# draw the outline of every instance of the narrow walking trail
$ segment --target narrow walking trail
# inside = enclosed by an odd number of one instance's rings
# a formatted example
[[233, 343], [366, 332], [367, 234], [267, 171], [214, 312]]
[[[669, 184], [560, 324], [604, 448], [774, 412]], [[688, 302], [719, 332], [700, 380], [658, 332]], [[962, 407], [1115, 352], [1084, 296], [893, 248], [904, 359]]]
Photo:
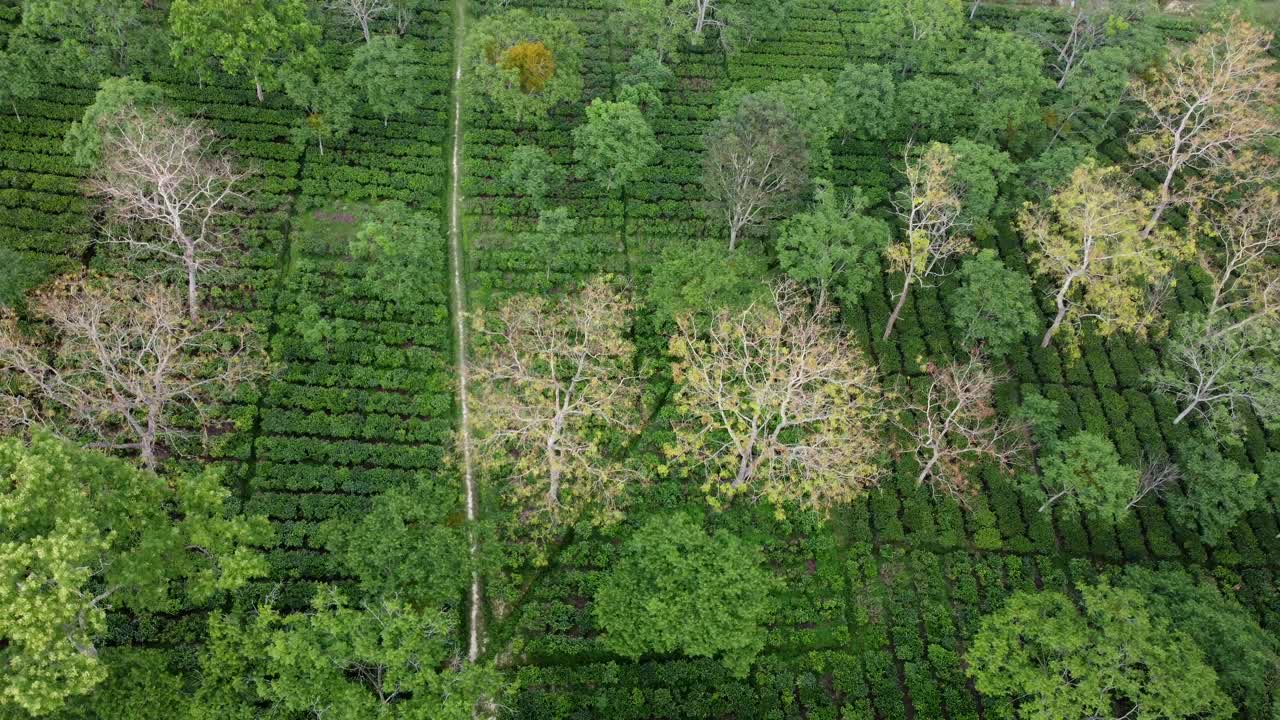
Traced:
[[455, 326], [455, 361], [458, 384], [459, 429], [458, 440], [461, 447], [462, 470], [465, 488], [466, 517], [469, 528], [469, 549], [472, 567], [468, 614], [469, 626], [468, 659], [474, 663], [479, 657], [483, 646], [482, 619], [482, 594], [479, 556], [477, 496], [473, 472], [469, 417], [466, 300], [466, 291], [463, 275], [464, 263], [460, 222], [461, 193], [460, 188], [462, 129], [461, 125], [463, 46], [465, 34], [465, 0], [454, 0], [454, 37], [453, 104], [451, 118], [451, 143], [448, 235], [452, 310]]

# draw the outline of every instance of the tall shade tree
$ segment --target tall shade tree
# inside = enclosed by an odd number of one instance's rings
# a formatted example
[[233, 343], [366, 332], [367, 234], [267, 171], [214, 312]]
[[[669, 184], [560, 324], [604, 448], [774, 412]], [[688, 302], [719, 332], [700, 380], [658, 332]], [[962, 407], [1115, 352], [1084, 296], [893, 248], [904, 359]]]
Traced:
[[578, 100], [582, 91], [580, 64], [584, 48], [584, 42], [575, 24], [565, 17], [535, 15], [522, 8], [484, 17], [469, 30], [464, 46], [465, 74], [473, 91], [487, 98], [502, 111], [518, 123], [528, 119], [541, 122], [552, 107], [561, 102]]
[[510, 496], [532, 521], [550, 525], [575, 522], [585, 516], [601, 524], [617, 520], [631, 473], [610, 455], [608, 434], [631, 431], [636, 426], [640, 385], [632, 370], [634, 348], [627, 337], [633, 305], [609, 277], [599, 277], [557, 302], [535, 295], [515, 296], [493, 313], [476, 315], [474, 326], [478, 338], [473, 373], [472, 419], [484, 466], [508, 478]]
[[227, 154], [219, 149], [214, 133], [197, 120], [181, 119], [163, 110], [147, 111], [128, 106], [117, 114], [103, 120], [101, 159], [88, 184], [91, 193], [103, 200], [106, 211], [103, 240], [123, 247], [132, 257], [159, 258], [184, 278], [188, 315], [195, 322], [199, 313], [199, 283], [202, 276], [222, 266], [235, 244], [234, 205], [246, 199], [239, 188], [246, 175]]
[[334, 142], [347, 136], [353, 125], [353, 108], [355, 101], [355, 88], [350, 84], [348, 76], [333, 69], [315, 48], [311, 48], [290, 59], [280, 70], [280, 76], [286, 95], [293, 105], [302, 110], [304, 114], [296, 123], [291, 135], [294, 142], [304, 146], [313, 140], [317, 142], [320, 155], [324, 154], [325, 141]]
[[1105, 581], [1095, 585], [1078, 585], [1082, 605], [1078, 608], [1067, 594], [1051, 590], [1018, 592], [1001, 609], [984, 618], [967, 654], [967, 669], [981, 695], [1010, 698], [1015, 703], [1017, 716], [1026, 720], [1060, 720], [1064, 718], [1115, 718], [1140, 716], [1173, 720], [1225, 720], [1235, 713], [1231, 701], [1219, 687], [1217, 674], [1205, 661], [1203, 650], [1188, 636], [1171, 625], [1170, 621], [1154, 613], [1142, 595], [1131, 589], [1113, 588]]
[[947, 144], [933, 143], [916, 156], [908, 147], [903, 170], [905, 186], [894, 200], [894, 206], [904, 229], [903, 239], [886, 247], [885, 255], [890, 271], [903, 273], [903, 283], [894, 308], [887, 322], [882, 338], [888, 340], [905, 304], [911, 287], [948, 273], [951, 259], [975, 251], [971, 239], [962, 234], [958, 221], [962, 212], [962, 199], [955, 175], [956, 155]]
[[543, 148], [532, 145], [521, 145], [514, 148], [508, 156], [503, 166], [500, 179], [509, 191], [524, 198], [535, 208], [541, 209], [548, 193], [563, 182], [566, 174], [563, 168], [558, 165]]
[[320, 29], [309, 20], [306, 0], [173, 0], [169, 12], [172, 57], [176, 66], [195, 72], [203, 78], [209, 77], [209, 67], [215, 63], [228, 75], [251, 77], [260, 103], [266, 90], [281, 87], [279, 70], [285, 62], [320, 40]]
[[1169, 276], [1174, 261], [1189, 254], [1190, 248], [1172, 232], [1162, 232], [1146, 235], [1142, 231], [1147, 209], [1125, 182], [1124, 170], [1118, 167], [1099, 167], [1091, 158], [1074, 170], [1068, 184], [1052, 196], [1046, 206], [1028, 208], [1019, 218], [1019, 227], [1031, 248], [1031, 263], [1036, 273], [1054, 282], [1055, 315], [1040, 344], [1046, 348], [1065, 321], [1073, 330], [1085, 319], [1095, 319], [1099, 332], [1105, 336], [1121, 330], [1142, 334], [1156, 318], [1158, 295], [1153, 292]]
[[1179, 423], [1196, 412], [1207, 422], [1224, 431], [1237, 425], [1241, 409], [1249, 407], [1266, 426], [1280, 422], [1280, 361], [1275, 353], [1280, 341], [1280, 323], [1274, 320], [1249, 324], [1233, 331], [1229, 330], [1230, 319], [1220, 315], [1217, 319], [1200, 316], [1185, 317], [1175, 330], [1166, 355], [1168, 359], [1164, 367], [1153, 369], [1148, 378], [1156, 389], [1173, 397], [1183, 407], [1173, 422]]
[[20, 331], [13, 317], [4, 318], [0, 328], [0, 367], [6, 368], [12, 382], [0, 392], [0, 425], [19, 426], [40, 425], [92, 438], [92, 447], [136, 451], [145, 467], [155, 469], [161, 448], [191, 434], [189, 414], [194, 413], [201, 432], [207, 429], [204, 410], [211, 399], [231, 392], [264, 372], [261, 354], [252, 350], [246, 329], [231, 329], [217, 323], [192, 324], [186, 316], [180, 296], [163, 285], [123, 278], [70, 277], [39, 292], [29, 303], [29, 311], [48, 326], [49, 337], [29, 337]]
[[391, 0], [328, 0], [326, 6], [345, 20], [358, 27], [366, 43], [372, 42], [370, 27], [373, 22], [393, 11]]
[[210, 639], [201, 656], [201, 685], [196, 694], [194, 718], [310, 717], [343, 720], [378, 718], [386, 720], [469, 720], [478, 716], [485, 701], [502, 700], [500, 677], [491, 663], [463, 663], [455, 611], [432, 607], [416, 607], [396, 597], [373, 598], [357, 604], [333, 588], [321, 588], [306, 611], [284, 614], [268, 606], [259, 607], [255, 615], [242, 621], [217, 614], [210, 622]]
[[391, 117], [407, 118], [421, 106], [425, 79], [418, 53], [409, 45], [393, 37], [377, 37], [354, 51], [346, 71], [346, 83], [358, 90], [369, 110], [382, 116], [385, 127]]
[[782, 223], [776, 247], [779, 264], [789, 278], [816, 291], [830, 290], [838, 301], [847, 305], [855, 304], [872, 286], [873, 280], [880, 272], [879, 257], [888, 243], [891, 233], [888, 225], [884, 220], [865, 214], [869, 204], [860, 191], [855, 190], [851, 197], [842, 202], [828, 182], [819, 180], [816, 185], [814, 206], [809, 210], [795, 215]]
[[836, 79], [834, 90], [834, 99], [843, 106], [844, 130], [854, 137], [862, 139], [879, 139], [891, 136], [901, 123], [900, 111], [896, 101], [897, 85], [889, 68], [879, 63], [847, 64]]
[[639, 52], [653, 51], [660, 61], [675, 61], [681, 39], [688, 35], [691, 21], [696, 22], [689, 12], [688, 2], [671, 2], [667, 0], [614, 0], [612, 20], [616, 24], [619, 37], [627, 38], [628, 44]]
[[71, 124], [63, 140], [63, 150], [71, 154], [75, 163], [89, 169], [97, 169], [102, 159], [104, 137], [124, 128], [120, 121], [133, 116], [144, 116], [163, 105], [164, 97], [162, 90], [155, 85], [129, 77], [104, 78], [95, 94], [94, 101], [87, 107], [81, 120]]
[[961, 285], [951, 293], [948, 302], [951, 323], [964, 343], [980, 349], [986, 355], [993, 358], [1003, 358], [1027, 335], [1036, 331], [1041, 321], [1036, 309], [1031, 280], [1025, 273], [1007, 268], [992, 249], [984, 249], [964, 262], [959, 272]]
[[829, 324], [835, 310], [823, 295], [813, 298], [789, 281], [774, 287], [769, 304], [755, 305], [739, 313], [723, 311], [705, 327], [687, 315], [680, 319], [669, 349], [674, 358], [676, 433], [667, 453], [675, 464], [702, 469], [707, 500], [717, 507], [741, 494], [768, 500], [782, 513], [782, 504], [792, 502], [819, 512], [851, 499], [878, 481], [881, 473], [877, 460], [884, 407], [875, 372], [854, 341]]
[[1280, 489], [1280, 477], [1275, 474], [1277, 456], [1273, 453], [1268, 456], [1261, 475], [1251, 472], [1237, 462], [1221, 455], [1216, 437], [1208, 434], [1202, 434], [1188, 439], [1179, 449], [1184, 492], [1172, 495], [1168, 500], [1171, 514], [1189, 527], [1198, 528], [1202, 541], [1208, 545], [1219, 545], [1246, 514], [1265, 504], [1268, 496], [1274, 496]]
[[99, 659], [99, 647], [108, 633], [107, 611], [173, 612], [190, 603], [200, 604], [267, 572], [266, 560], [249, 546], [267, 543], [271, 532], [265, 518], [230, 517], [224, 505], [231, 494], [215, 471], [168, 480], [119, 460], [85, 450], [43, 433], [36, 433], [28, 445], [15, 438], [0, 439], [0, 669], [0, 713], [42, 716], [58, 711], [70, 698], [90, 692], [106, 678], [107, 668]]
[[1042, 503], [1038, 511], [1043, 512], [1056, 505], [1114, 522], [1120, 522], [1143, 495], [1143, 482], [1138, 470], [1124, 465], [1112, 442], [1107, 438], [1088, 432], [1080, 432], [1064, 440], [1054, 443], [1040, 456], [1041, 478], [1028, 474], [1023, 480], [1021, 488], [1031, 498]]
[[762, 553], [722, 528], [709, 536], [696, 520], [685, 514], [652, 517], [624, 543], [620, 560], [611, 567], [596, 592], [593, 610], [604, 632], [604, 646], [634, 660], [647, 653], [665, 654], [678, 651], [692, 657], [719, 657], [735, 676], [745, 678], [755, 657], [762, 650], [767, 636], [765, 624], [772, 608], [771, 593], [778, 589], [778, 581], [764, 568]]
[[803, 194], [809, 182], [808, 152], [803, 130], [786, 105], [778, 98], [757, 93], [744, 96], [733, 109], [713, 122], [704, 136], [703, 179], [712, 206], [729, 226], [729, 249], [735, 248], [744, 230], [764, 225], [780, 214]]
[[1266, 708], [1280, 698], [1280, 640], [1260, 626], [1257, 617], [1230, 593], [1219, 589], [1204, 568], [1155, 569], [1128, 564], [1122, 571], [1114, 573], [1112, 580], [1117, 586], [1136, 591], [1146, 600], [1152, 612], [1178, 627], [1193, 639], [1205, 653], [1206, 661], [1217, 672], [1220, 686], [1241, 708]]
[[922, 393], [914, 393], [907, 389], [902, 392], [908, 398], [899, 417], [899, 426], [910, 439], [910, 450], [920, 467], [916, 482], [964, 503], [979, 489], [969, 484], [976, 466], [983, 461], [995, 463], [1001, 470], [1010, 471], [1022, 450], [1023, 428], [1019, 423], [997, 417], [993, 402], [994, 388], [1000, 378], [973, 352], [966, 361], [940, 366], [931, 363], [925, 368], [930, 380]]
[[1152, 172], [1160, 184], [1157, 196], [1141, 230], [1144, 237], [1154, 233], [1164, 212], [1173, 206], [1196, 205], [1215, 192], [1213, 185], [1230, 187], [1240, 181], [1250, 182], [1273, 173], [1276, 163], [1274, 155], [1263, 150], [1264, 143], [1280, 135], [1280, 118], [1273, 105], [1280, 89], [1280, 74], [1273, 70], [1274, 61], [1268, 53], [1272, 34], [1234, 14], [1188, 46], [1172, 48], [1165, 63], [1153, 77], [1135, 79], [1131, 92], [1144, 109], [1131, 150], [1139, 167]]
[[861, 26], [862, 39], [875, 55], [892, 58], [899, 73], [903, 77], [937, 68], [949, 60], [946, 50], [948, 45], [959, 38], [965, 27], [965, 18], [962, 0], [902, 0], [898, 2], [878, 3], [869, 21]]
[[1083, 66], [1093, 51], [1123, 45], [1145, 44], [1150, 33], [1144, 32], [1143, 20], [1147, 14], [1156, 10], [1156, 3], [1151, 0], [1078, 0], [1063, 8], [1067, 15], [1067, 32], [1062, 32], [1062, 25], [1050, 16], [1029, 12], [1017, 25], [1017, 31], [1040, 46], [1047, 56], [1047, 67], [1059, 90], [1064, 90], [1078, 72], [1083, 72]]
[[21, 123], [20, 104], [36, 96], [39, 92], [37, 68], [32, 58], [20, 49], [11, 48], [7, 50], [0, 48], [0, 67], [7, 68], [0, 80], [0, 107], [7, 106], [12, 109], [15, 118]]
[[974, 137], [989, 142], [997, 140], [1007, 148], [1018, 139], [1019, 130], [1041, 121], [1040, 96], [1053, 85], [1042, 73], [1043, 59], [1037, 47], [1013, 33], [983, 28], [976, 33], [969, 47], [968, 57], [959, 65], [959, 71], [973, 89], [974, 96], [972, 104]]
[[92, 77], [103, 73], [122, 72], [129, 63], [130, 51], [146, 44], [147, 36], [144, 22], [145, 8], [150, 6], [143, 0], [23, 0], [19, 32], [30, 36], [57, 38], [56, 49], [50, 58], [59, 71]]
[[584, 177], [595, 181], [608, 190], [618, 189], [636, 180], [657, 154], [659, 148], [654, 133], [638, 107], [630, 102], [613, 102], [596, 98], [586, 109], [586, 123], [573, 129], [574, 157], [581, 165]]

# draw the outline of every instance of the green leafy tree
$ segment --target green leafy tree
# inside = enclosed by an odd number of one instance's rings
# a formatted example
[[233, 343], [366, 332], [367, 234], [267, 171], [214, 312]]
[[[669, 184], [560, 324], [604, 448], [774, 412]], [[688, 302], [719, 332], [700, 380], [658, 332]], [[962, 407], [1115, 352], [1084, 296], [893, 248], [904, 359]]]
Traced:
[[717, 657], [738, 677], [746, 676], [753, 661], [763, 647], [767, 635], [765, 624], [772, 610], [771, 595], [779, 583], [763, 568], [761, 551], [722, 529], [709, 536], [697, 521], [682, 513], [651, 518], [625, 542], [619, 561], [610, 570], [597, 590], [593, 610], [604, 633], [603, 640], [608, 649], [635, 660], [645, 654], [680, 652], [693, 657]]
[[357, 518], [332, 522], [327, 528], [326, 546], [358, 578], [361, 590], [371, 597], [397, 597], [417, 607], [443, 607], [459, 601], [469, 577], [467, 563], [468, 549], [465, 532], [452, 520], [462, 511], [459, 490], [423, 472], [410, 485], [394, 487], [376, 497], [370, 510]]
[[982, 695], [1013, 698], [1018, 717], [1027, 720], [1061, 720], [1065, 718], [1121, 718], [1128, 708], [1141, 708], [1141, 717], [1168, 720], [1224, 720], [1233, 716], [1234, 708], [1219, 686], [1217, 676], [1194, 641], [1152, 610], [1141, 593], [1103, 583], [1078, 586], [1082, 603], [1079, 609], [1068, 595], [1055, 591], [1022, 591], [1012, 596], [1004, 607], [983, 619], [966, 657], [967, 670]]
[[805, 75], [797, 79], [773, 84], [753, 92], [741, 89], [726, 93], [720, 104], [720, 117], [731, 117], [748, 96], [752, 98], [752, 105], [759, 107], [775, 104], [785, 109], [800, 127], [809, 156], [809, 170], [817, 174], [830, 171], [832, 162], [830, 141], [844, 125], [844, 103], [835, 100], [831, 85], [820, 77]]
[[359, 91], [368, 109], [382, 116], [385, 127], [390, 117], [407, 117], [420, 107], [425, 77], [416, 52], [412, 47], [393, 37], [379, 36], [356, 48], [346, 71], [346, 83]]
[[637, 179], [658, 152], [658, 145], [653, 131], [637, 106], [629, 102], [611, 102], [596, 98], [586, 109], [586, 122], [572, 131], [574, 146], [574, 158], [582, 165], [583, 175], [598, 182], [608, 190], [618, 189]]
[[1040, 96], [1054, 85], [1042, 72], [1043, 56], [1036, 46], [1010, 32], [982, 28], [966, 46], [970, 51], [958, 69], [973, 89], [972, 118], [974, 137], [985, 142], [998, 141], [1006, 148], [1014, 145], [1023, 129], [1041, 121]]
[[846, 64], [836, 81], [833, 95], [841, 105], [845, 128], [851, 136], [861, 139], [881, 139], [893, 136], [901, 120], [896, 98], [897, 87], [891, 70], [883, 65], [871, 63]]
[[103, 79], [92, 103], [87, 107], [81, 120], [72, 123], [64, 138], [63, 149], [71, 155], [75, 163], [83, 167], [96, 167], [101, 159], [104, 133], [112, 133], [117, 126], [116, 120], [130, 109], [144, 111], [160, 106], [165, 100], [163, 93], [157, 86], [129, 77]]
[[1199, 527], [1202, 540], [1209, 545], [1219, 545], [1244, 515], [1265, 503], [1268, 495], [1280, 495], [1280, 478], [1266, 472], [1261, 477], [1220, 454], [1215, 439], [1198, 435], [1181, 448], [1180, 466], [1182, 470], [1184, 494], [1171, 494], [1168, 501], [1174, 516], [1190, 527]]
[[1039, 511], [1043, 512], [1054, 504], [1114, 522], [1122, 520], [1137, 498], [1140, 477], [1138, 471], [1123, 464], [1116, 449], [1109, 439], [1089, 432], [1081, 432], [1056, 443], [1040, 459], [1042, 477], [1027, 476], [1021, 486], [1029, 496], [1042, 503]]
[[674, 81], [674, 74], [654, 50], [642, 50], [633, 54], [629, 60], [626, 68], [616, 79], [618, 87], [616, 95], [619, 101], [633, 103], [648, 117], [663, 104], [661, 92]]
[[[1079, 62], [1078, 69], [1069, 76], [1050, 107], [1049, 121], [1055, 131], [1049, 142], [1055, 143], [1062, 138], [1070, 138], [1087, 133], [1097, 124], [1104, 125], [1121, 110], [1128, 97], [1129, 83], [1133, 72], [1137, 69], [1134, 54], [1125, 47], [1104, 47], [1086, 54]], [[1087, 135], [1081, 140], [1088, 141]]]
[[224, 505], [230, 494], [214, 471], [168, 481], [125, 462], [79, 448], [39, 432], [27, 444], [16, 438], [0, 439], [0, 667], [5, 668], [0, 686], [0, 709], [6, 707], [44, 716], [59, 709], [69, 697], [88, 693], [107, 676], [97, 649], [107, 632], [107, 610], [124, 608], [141, 612], [175, 611], [186, 601], [201, 603], [267, 572], [265, 560], [249, 546], [266, 542], [271, 534], [264, 518], [230, 517]]
[[7, 69], [0, 79], [0, 106], [9, 105], [20, 122], [22, 118], [19, 109], [20, 103], [36, 96], [39, 90], [37, 82], [38, 75], [33, 59], [30, 54], [23, 52], [21, 48], [16, 49], [11, 47], [8, 51], [0, 47], [0, 67]]
[[382, 718], [389, 720], [470, 720], [483, 700], [501, 701], [500, 676], [491, 664], [462, 663], [456, 612], [432, 607], [418, 608], [398, 599], [373, 599], [357, 605], [333, 588], [321, 588], [308, 611], [283, 615], [270, 607], [260, 607], [252, 619], [242, 622], [219, 615], [210, 620], [210, 637], [201, 659], [202, 685], [197, 692], [193, 715], [200, 720], [264, 717], [293, 717], [316, 714], [335, 720]]
[[303, 110], [304, 115], [295, 127], [292, 135], [293, 141], [304, 146], [312, 140], [317, 141], [320, 154], [324, 155], [324, 143], [343, 139], [351, 130], [355, 89], [348, 81], [347, 77], [331, 68], [315, 49], [294, 58], [281, 69], [280, 76], [287, 96], [294, 105]]
[[500, 179], [510, 192], [523, 197], [535, 208], [541, 208], [548, 193], [562, 184], [566, 175], [563, 168], [556, 163], [546, 151], [539, 147], [531, 145], [520, 145], [513, 149], [504, 163]]
[[972, 230], [978, 236], [989, 236], [995, 233], [995, 221], [1007, 216], [1009, 209], [1001, 199], [1001, 192], [1014, 173], [1016, 166], [1007, 153], [988, 145], [961, 138], [952, 143], [951, 148], [955, 154], [954, 181], [956, 188], [964, 202], [957, 223]]
[[104, 73], [123, 72], [129, 61], [131, 48], [146, 45], [147, 31], [144, 21], [144, 0], [22, 0], [22, 21], [19, 32], [40, 38], [57, 38], [57, 43], [50, 59], [58, 71], [80, 77], [97, 77]]
[[1159, 570], [1130, 565], [1112, 579], [1117, 586], [1135, 591], [1145, 599], [1153, 613], [1191, 637], [1204, 652], [1206, 661], [1217, 672], [1221, 688], [1232, 697], [1238, 707], [1264, 712], [1280, 700], [1280, 640], [1260, 626], [1253, 614], [1230, 594], [1224, 593], [1204, 576], [1194, 576], [1190, 570], [1174, 569]]
[[530, 117], [539, 122], [556, 103], [579, 100], [582, 90], [580, 67], [584, 42], [573, 22], [563, 17], [536, 15], [521, 9], [483, 17], [469, 30], [464, 46], [465, 74], [473, 91], [486, 97], [503, 112], [519, 123]]
[[952, 325], [966, 344], [978, 344], [989, 357], [1002, 358], [1028, 334], [1036, 331], [1040, 321], [1033, 296], [1031, 279], [1024, 273], [1006, 267], [993, 250], [985, 249], [964, 262], [959, 272], [960, 286], [952, 293], [948, 303]]
[[650, 52], [661, 61], [676, 61], [681, 39], [689, 33], [690, 19], [686, 2], [671, 2], [667, 0], [615, 0], [612, 20], [620, 37], [626, 38], [629, 45], [638, 49], [637, 53]]
[[951, 58], [948, 51], [960, 36], [966, 26], [964, 10], [961, 0], [902, 0], [877, 4], [867, 23], [860, 28], [861, 38], [868, 49], [878, 56], [891, 58], [901, 76], [925, 72], [939, 68]]
[[866, 215], [868, 203], [863, 195], [857, 190], [845, 201], [838, 200], [834, 190], [827, 181], [817, 180], [814, 206], [807, 211], [794, 215], [781, 224], [777, 247], [778, 260], [784, 272], [793, 280], [814, 290], [830, 290], [839, 301], [847, 306], [853, 305], [872, 287], [873, 281], [881, 272], [879, 258], [890, 240], [890, 228], [884, 220]]
[[319, 41], [320, 29], [309, 20], [306, 0], [173, 0], [169, 13], [172, 58], [177, 67], [195, 72], [203, 78], [209, 77], [208, 68], [215, 63], [228, 75], [252, 77], [259, 102], [263, 100], [265, 91], [282, 86], [280, 70], [285, 63]]
[[915, 140], [946, 142], [953, 140], [964, 130], [963, 120], [971, 110], [971, 93], [968, 87], [958, 84], [955, 79], [929, 76], [915, 76], [902, 82], [897, 89], [897, 105], [901, 110], [903, 118], [900, 124]]
[[[765, 297], [766, 288], [760, 279], [768, 276], [769, 268], [766, 258], [757, 253], [729, 250], [720, 242], [708, 239], [694, 239], [686, 241], [674, 241], [664, 245], [653, 268], [645, 299], [652, 312], [646, 313], [660, 334], [667, 334], [674, 329], [677, 318], [688, 315], [697, 323], [705, 323], [723, 309], [739, 310]], [[707, 272], [706, 268], [715, 268], [716, 272]]]

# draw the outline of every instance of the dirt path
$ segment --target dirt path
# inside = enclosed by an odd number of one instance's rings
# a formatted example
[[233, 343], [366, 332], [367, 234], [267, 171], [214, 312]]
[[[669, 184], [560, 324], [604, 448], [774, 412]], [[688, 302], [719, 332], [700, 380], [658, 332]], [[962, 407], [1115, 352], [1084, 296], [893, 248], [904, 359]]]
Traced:
[[479, 658], [483, 644], [481, 579], [478, 560], [480, 551], [476, 529], [478, 517], [477, 497], [473, 473], [469, 418], [466, 301], [466, 289], [463, 276], [464, 264], [460, 222], [461, 191], [460, 186], [462, 136], [461, 116], [462, 104], [462, 72], [463, 58], [462, 45], [465, 34], [465, 0], [454, 0], [454, 39], [453, 102], [451, 125], [450, 187], [448, 201], [449, 223], [448, 231], [452, 310], [455, 326], [456, 370], [458, 379], [459, 435], [466, 504], [466, 517], [470, 530], [469, 545], [473, 569], [470, 590], [468, 659], [473, 662]]

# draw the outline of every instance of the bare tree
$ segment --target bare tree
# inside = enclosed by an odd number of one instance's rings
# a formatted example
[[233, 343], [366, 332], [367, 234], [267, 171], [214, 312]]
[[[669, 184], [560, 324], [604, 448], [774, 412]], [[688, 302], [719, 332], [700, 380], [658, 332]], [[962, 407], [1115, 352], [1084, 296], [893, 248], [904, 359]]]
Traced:
[[766, 223], [790, 202], [802, 196], [808, 183], [808, 157], [804, 132], [788, 109], [776, 98], [754, 94], [745, 96], [731, 112], [715, 121], [705, 135], [704, 182], [709, 198], [729, 224], [729, 248], [734, 249], [742, 230]]
[[393, 7], [391, 2], [387, 0], [329, 0], [327, 7], [347, 17], [359, 27], [366, 43], [371, 41], [370, 25], [372, 21], [390, 12], [396, 10], [398, 19], [404, 11], [405, 2], [398, 3], [399, 7]]
[[[1280, 250], [1280, 194], [1273, 188], [1263, 188], [1243, 197], [1237, 204], [1209, 217], [1207, 225], [1218, 246], [1201, 251], [1200, 264], [1211, 279], [1211, 297], [1206, 310], [1217, 332], [1234, 332], [1253, 322], [1275, 317], [1280, 310], [1280, 273], [1272, 260]], [[1231, 318], [1228, 322], [1221, 322], [1220, 316]]]
[[694, 0], [689, 10], [689, 14], [694, 24], [693, 31], [695, 35], [701, 36], [706, 29], [712, 27], [723, 27], [723, 23], [715, 16], [718, 5], [718, 0]]
[[1146, 464], [1139, 476], [1137, 489], [1125, 509], [1132, 509], [1143, 499], [1149, 495], [1162, 496], [1166, 487], [1175, 485], [1181, 480], [1182, 476], [1180, 468], [1166, 458], [1159, 458]]
[[103, 134], [102, 162], [89, 183], [90, 191], [103, 199], [107, 212], [104, 241], [121, 245], [135, 255], [162, 258], [179, 266], [185, 275], [188, 313], [193, 322], [199, 314], [198, 279], [201, 274], [219, 266], [235, 240], [229, 219], [232, 203], [244, 199], [237, 186], [246, 176], [228, 156], [216, 150], [214, 133], [197, 121], [180, 119], [167, 112], [129, 107], [109, 120], [113, 131]]
[[1023, 424], [997, 418], [993, 403], [994, 388], [999, 378], [982, 360], [978, 352], [973, 352], [966, 361], [940, 366], [930, 363], [926, 368], [930, 383], [920, 397], [912, 398], [910, 392], [898, 425], [911, 439], [912, 451], [920, 465], [917, 480], [964, 503], [978, 490], [969, 483], [973, 466], [984, 460], [994, 461], [1001, 469], [1009, 469], [1024, 450], [1027, 434]]
[[828, 323], [836, 309], [821, 295], [814, 301], [797, 285], [787, 280], [773, 289], [770, 307], [753, 306], [738, 314], [723, 311], [706, 327], [685, 315], [669, 345], [677, 363], [672, 371], [678, 387], [675, 399], [677, 414], [675, 443], [668, 449], [673, 460], [701, 467], [705, 473], [704, 489], [713, 505], [747, 492], [780, 506], [790, 500], [820, 510], [848, 500], [878, 482], [881, 472], [876, 460], [882, 441], [879, 433], [885, 408], [874, 370], [856, 344]]
[[1171, 49], [1167, 62], [1154, 79], [1139, 78], [1133, 82], [1133, 96], [1146, 108], [1146, 116], [1139, 126], [1132, 150], [1139, 167], [1155, 174], [1161, 185], [1142, 234], [1151, 235], [1167, 208], [1177, 205], [1193, 205], [1242, 181], [1254, 182], [1273, 174], [1276, 158], [1261, 148], [1266, 141], [1280, 135], [1280, 119], [1273, 107], [1280, 83], [1280, 75], [1271, 70], [1274, 61], [1268, 54], [1272, 34], [1241, 19], [1238, 13], [1200, 37], [1190, 46]]
[[1184, 406], [1174, 421], [1175, 425], [1196, 411], [1210, 423], [1235, 419], [1241, 407], [1250, 406], [1264, 423], [1270, 425], [1280, 419], [1280, 361], [1275, 352], [1280, 345], [1280, 324], [1273, 319], [1244, 325], [1228, 332], [1224, 327], [1233, 321], [1220, 313], [1217, 317], [1195, 316], [1184, 321], [1175, 333], [1166, 353], [1166, 366], [1151, 373], [1151, 381], [1157, 390], [1170, 394]]
[[954, 177], [956, 156], [948, 145], [933, 142], [923, 153], [913, 159], [911, 147], [906, 149], [903, 174], [906, 184], [894, 202], [894, 207], [905, 228], [903, 240], [886, 248], [886, 254], [891, 270], [904, 273], [903, 284], [894, 307], [881, 338], [888, 339], [905, 305], [910, 288], [949, 271], [948, 260], [974, 251], [971, 239], [960, 234], [961, 195]]
[[600, 277], [555, 304], [541, 295], [517, 296], [505, 302], [491, 317], [479, 313], [473, 322], [480, 342], [473, 370], [475, 399], [471, 416], [484, 462], [493, 470], [508, 473], [512, 495], [534, 518], [552, 524], [574, 520], [589, 509], [600, 522], [617, 518], [617, 507], [633, 474], [609, 455], [603, 435], [609, 431], [633, 432], [636, 426], [640, 386], [632, 367], [634, 347], [627, 337], [632, 305], [609, 277]]
[[251, 347], [247, 328], [232, 329], [218, 322], [197, 325], [185, 317], [181, 296], [162, 284], [125, 278], [76, 277], [62, 280], [35, 295], [30, 305], [33, 315], [48, 324], [51, 333], [47, 345], [21, 333], [13, 317], [5, 318], [0, 328], [0, 366], [6, 367], [13, 383], [3, 390], [3, 424], [14, 426], [45, 425], [56, 431], [74, 431], [94, 438], [89, 447], [137, 451], [146, 468], [155, 469], [159, 447], [194, 432], [176, 418], [180, 411], [195, 414], [202, 437], [207, 434], [206, 406], [217, 397], [261, 376], [267, 369], [261, 354]]
[[1159, 295], [1153, 292], [1170, 273], [1172, 261], [1187, 252], [1186, 244], [1173, 233], [1163, 232], [1144, 237], [1140, 229], [1146, 209], [1123, 179], [1118, 167], [1098, 167], [1091, 159], [1076, 169], [1067, 185], [1052, 196], [1045, 208], [1029, 208], [1019, 217], [1019, 228], [1032, 247], [1031, 260], [1035, 272], [1054, 281], [1055, 317], [1042, 338], [1042, 347], [1047, 347], [1064, 322], [1070, 320], [1072, 327], [1088, 318], [1096, 321], [1100, 332], [1106, 335], [1118, 330], [1142, 332], [1156, 319]]

